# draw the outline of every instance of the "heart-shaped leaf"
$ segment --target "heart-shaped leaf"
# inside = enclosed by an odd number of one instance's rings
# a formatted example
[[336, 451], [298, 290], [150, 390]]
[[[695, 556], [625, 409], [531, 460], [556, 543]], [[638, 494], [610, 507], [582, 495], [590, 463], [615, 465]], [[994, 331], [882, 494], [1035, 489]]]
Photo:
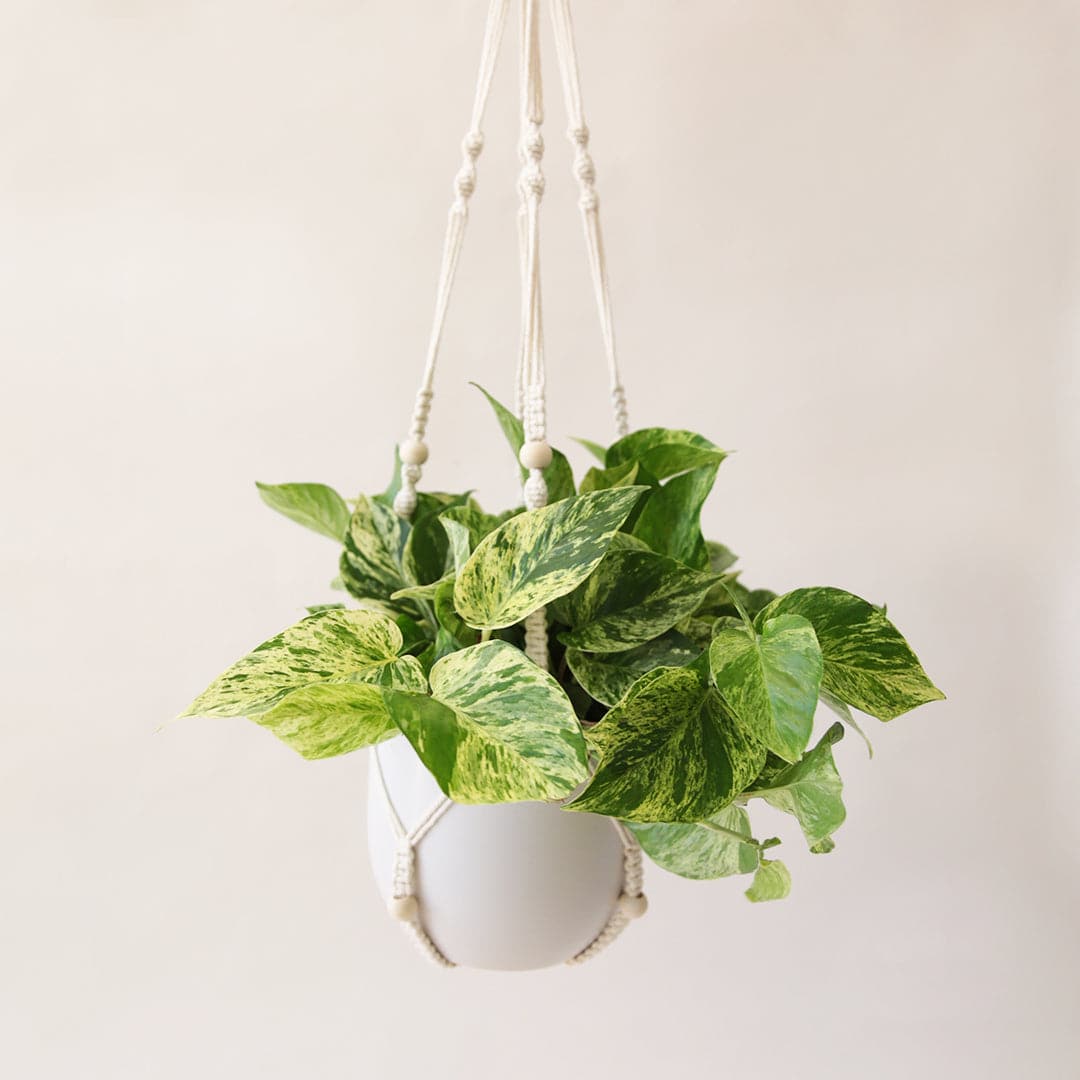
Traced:
[[745, 893], [747, 899], [756, 903], [784, 899], [790, 894], [791, 884], [790, 874], [784, 863], [778, 860], [769, 860], [762, 858], [751, 886]]
[[662, 668], [643, 676], [590, 734], [590, 741], [600, 754], [600, 763], [587, 789], [568, 807], [638, 822], [698, 822], [709, 818], [723, 808], [758, 775], [765, 759], [765, 748], [723, 704], [719, 696], [698, 671], [687, 668]]
[[407, 524], [390, 508], [366, 496], [360, 496], [350, 521], [340, 565], [342, 580], [351, 594], [362, 599], [368, 598], [386, 601], [397, 591], [417, 583], [406, 580], [401, 564], [402, 553], [407, 535]]
[[636, 502], [642, 489], [631, 487], [591, 493], [570, 498], [511, 518], [481, 542], [456, 578], [454, 598], [458, 613], [472, 627], [491, 629], [507, 627], [523, 619], [527, 614], [572, 591], [595, 569], [614, 535]]
[[403, 641], [400, 630], [390, 619], [370, 611], [334, 609], [309, 616], [259, 646], [216, 679], [182, 715], [215, 717], [252, 716], [265, 711], [296, 689], [316, 683], [361, 681], [379, 682], [386, 666], [396, 664]]
[[931, 682], [911, 648], [883, 611], [857, 596], [836, 588], [816, 587], [796, 590], [772, 601], [756, 618], [757, 625], [783, 614], [801, 615], [812, 623], [822, 652], [824, 667], [821, 686], [830, 694], [851, 706], [884, 721], [890, 720], [924, 703], [943, 699], [945, 695]]
[[842, 782], [835, 764], [832, 748], [844, 735], [842, 724], [836, 723], [828, 730], [815, 747], [796, 763], [777, 769], [767, 769], [755, 783], [749, 794], [765, 799], [769, 804], [797, 819], [811, 849], [829, 839], [845, 820], [846, 812], [842, 799]]
[[388, 691], [385, 698], [395, 721], [446, 794], [460, 803], [491, 803], [530, 800], [553, 800], [565, 797], [587, 778], [584, 738], [570, 702], [555, 679], [506, 642], [494, 640], [446, 655], [433, 666], [430, 675], [432, 698]]
[[257, 488], [262, 499], [268, 506], [292, 520], [340, 543], [344, 538], [349, 525], [350, 513], [344, 499], [331, 487], [316, 483], [288, 483], [276, 485], [257, 483]]
[[723, 629], [714, 638], [710, 648], [710, 666], [718, 690], [727, 705], [768, 748], [789, 762], [797, 761], [805, 749], [812, 730], [822, 672], [822, 656], [813, 628], [808, 620], [796, 615], [782, 615], [764, 622], [760, 636], [748, 627]]
[[649, 551], [610, 550], [587, 579], [558, 603], [559, 617], [572, 628], [560, 636], [563, 643], [580, 650], [609, 653], [625, 650], [652, 640], [672, 627], [696, 608], [715, 580], [712, 574], [691, 569], [668, 557]]
[[757, 845], [739, 841], [738, 836], [751, 840], [749, 816], [743, 807], [732, 805], [721, 810], [706, 822], [680, 824], [658, 823], [629, 825], [645, 853], [658, 865], [671, 872], [690, 879], [704, 880], [755, 872], [759, 858]]
[[633, 526], [633, 535], [641, 539], [654, 551], [668, 555], [696, 569], [707, 569], [709, 565], [709, 551], [701, 531], [701, 511], [715, 481], [717, 466], [712, 465], [694, 469], [677, 476], [658, 487], [651, 489]]
[[651, 641], [632, 649], [611, 654], [590, 654], [571, 648], [566, 651], [566, 661], [575, 678], [591, 697], [602, 704], [614, 706], [640, 677], [658, 667], [677, 667], [687, 665], [701, 655], [701, 649], [679, 632], [671, 631]]
[[652, 475], [659, 480], [696, 468], [719, 465], [727, 454], [705, 437], [689, 431], [661, 428], [640, 429], [623, 437], [607, 449], [605, 464], [609, 468], [632, 461], [638, 463]]

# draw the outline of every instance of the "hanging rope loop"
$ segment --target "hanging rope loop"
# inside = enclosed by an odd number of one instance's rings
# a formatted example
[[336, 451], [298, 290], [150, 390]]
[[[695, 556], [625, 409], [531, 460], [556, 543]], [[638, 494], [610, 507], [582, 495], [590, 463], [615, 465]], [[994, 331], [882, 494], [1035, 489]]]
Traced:
[[401, 458], [400, 487], [394, 501], [395, 512], [406, 518], [411, 517], [417, 505], [417, 488], [428, 453], [425, 437], [434, 390], [434, 377], [451, 295], [467, 225], [469, 201], [475, 191], [477, 180], [476, 163], [485, 145], [482, 128], [508, 12], [509, 0], [491, 0], [488, 11], [470, 126], [462, 142], [462, 163], [455, 177], [437, 289], [435, 309], [421, 384], [414, 404], [408, 436], [399, 449]]

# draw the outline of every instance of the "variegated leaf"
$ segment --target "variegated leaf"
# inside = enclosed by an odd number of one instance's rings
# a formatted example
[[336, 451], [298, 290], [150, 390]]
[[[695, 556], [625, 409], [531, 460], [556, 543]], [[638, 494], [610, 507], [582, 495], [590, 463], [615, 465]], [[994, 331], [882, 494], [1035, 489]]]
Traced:
[[768, 748], [789, 762], [797, 761], [805, 749], [812, 730], [822, 672], [822, 656], [813, 628], [807, 619], [795, 615], [784, 615], [764, 621], [760, 636], [749, 627], [722, 629], [710, 645], [710, 666], [718, 691], [728, 706]]
[[496, 639], [443, 657], [431, 670], [432, 699], [389, 692], [386, 697], [395, 721], [446, 794], [461, 804], [560, 799], [570, 793], [587, 778], [584, 738], [570, 702], [554, 678], [512, 646]]
[[312, 530], [339, 542], [343, 540], [349, 524], [350, 514], [344, 499], [331, 487], [316, 483], [290, 483], [275, 485], [256, 483], [257, 488], [262, 499], [268, 506], [294, 521]]
[[845, 820], [846, 812], [842, 799], [842, 782], [835, 764], [832, 748], [844, 735], [842, 724], [835, 723], [825, 734], [818, 743], [797, 762], [778, 769], [769, 769], [757, 780], [748, 795], [762, 798], [772, 806], [796, 818], [811, 849], [829, 839]]
[[441, 524], [448, 538], [454, 572], [459, 573], [472, 552], [484, 538], [496, 529], [502, 523], [496, 516], [488, 514], [475, 505], [470, 505], [448, 509], [440, 515]]
[[572, 628], [559, 637], [564, 644], [585, 651], [611, 653], [625, 650], [652, 640], [672, 627], [696, 608], [715, 580], [713, 574], [693, 570], [668, 557], [648, 551], [620, 551], [608, 551], [592, 575], [559, 602], [560, 617]]
[[392, 509], [366, 496], [360, 496], [351, 519], [340, 564], [341, 576], [350, 593], [361, 599], [389, 600], [394, 592], [415, 583], [406, 580], [401, 565], [402, 550], [407, 536], [407, 526]]
[[568, 807], [640, 822], [698, 822], [709, 818], [723, 808], [758, 775], [765, 760], [765, 749], [733, 714], [728, 713], [716, 692], [697, 671], [686, 668], [664, 668], [643, 676], [590, 734], [590, 742], [600, 753], [600, 763], [587, 789]]
[[759, 857], [757, 845], [738, 841], [737, 836], [751, 837], [749, 817], [745, 809], [732, 805], [721, 810], [706, 822], [679, 824], [658, 823], [629, 825], [645, 853], [658, 865], [671, 872], [690, 879], [703, 880], [753, 872], [758, 867]]
[[412, 517], [402, 552], [401, 565], [405, 579], [414, 585], [426, 585], [438, 581], [453, 570], [453, 561], [448, 537], [441, 520], [441, 514], [453, 507], [462, 507], [467, 503], [469, 496], [425, 492], [418, 495], [418, 505]]
[[469, 625], [479, 628], [494, 629], [510, 626], [551, 601], [572, 591], [595, 569], [615, 533], [637, 501], [642, 489], [632, 487], [596, 492], [570, 498], [510, 519], [481, 542], [457, 576], [454, 597], [458, 612]]
[[786, 898], [790, 894], [791, 884], [790, 874], [784, 863], [778, 860], [769, 860], [762, 858], [750, 888], [746, 890], [745, 895], [752, 902], [764, 902]]
[[479, 632], [466, 624], [457, 612], [454, 602], [454, 581], [450, 580], [439, 584], [436, 591], [434, 601], [434, 612], [440, 628], [444, 630], [462, 647], [478, 644]]
[[658, 667], [681, 667], [691, 662], [701, 655], [701, 649], [683, 635], [671, 630], [652, 641], [632, 649], [612, 654], [590, 654], [571, 648], [566, 651], [566, 661], [575, 678], [591, 697], [603, 704], [613, 707], [641, 676]]
[[294, 690], [315, 683], [361, 681], [378, 681], [386, 665], [396, 663], [402, 644], [401, 632], [392, 621], [374, 612], [335, 609], [311, 615], [262, 644], [223, 673], [196, 699], [183, 715], [216, 717], [251, 716], [265, 711]]
[[[575, 485], [571, 466], [565, 456], [559, 450], [553, 450], [552, 464], [542, 471], [547, 485], [549, 501], [555, 502], [574, 495]], [[521, 420], [478, 384], [472, 383], [487, 399], [495, 413], [498, 422], [514, 454], [516, 459], [524, 443], [524, 430]], [[521, 474], [523, 480], [527, 477], [528, 472], [522, 467]]]
[[252, 718], [304, 757], [312, 760], [337, 756], [380, 741], [397, 732], [380, 688], [369, 684], [351, 683], [319, 683], [293, 691], [266, 712]]
[[713, 541], [706, 541], [706, 546], [709, 556], [709, 568], [715, 573], [719, 574], [729, 569], [739, 558], [731, 550], [721, 543]]
[[718, 466], [727, 454], [706, 438], [693, 432], [661, 428], [647, 428], [630, 433], [613, 444], [606, 453], [605, 464], [609, 468], [633, 461], [638, 463], [659, 481], [673, 475], [704, 466]]
[[583, 494], [590, 491], [601, 490], [634, 485], [637, 481], [639, 466], [637, 461], [630, 461], [609, 469], [603, 469], [595, 467], [589, 469], [583, 478], [579, 486], [579, 493]]
[[578, 437], [574, 437], [574, 441], [586, 449], [603, 464], [606, 460], [607, 448], [596, 442], [585, 438]]
[[675, 477], [661, 486], [651, 490], [641, 509], [632, 533], [643, 540], [654, 551], [668, 555], [696, 569], [707, 569], [709, 565], [709, 552], [701, 530], [701, 511], [714, 483], [718, 466], [712, 465], [694, 469]]
[[883, 611], [857, 596], [836, 588], [817, 587], [799, 589], [778, 598], [758, 614], [756, 621], [760, 627], [767, 620], [783, 614], [796, 614], [810, 620], [820, 644], [824, 662], [822, 685], [824, 690], [852, 707], [886, 721], [927, 702], [943, 699], [945, 695], [931, 682], [911, 648]]
[[855, 719], [848, 705], [824, 689], [819, 694], [820, 701], [846, 725], [856, 732], [866, 746], [868, 757], [872, 759], [874, 755], [874, 750], [871, 741], [861, 726]]

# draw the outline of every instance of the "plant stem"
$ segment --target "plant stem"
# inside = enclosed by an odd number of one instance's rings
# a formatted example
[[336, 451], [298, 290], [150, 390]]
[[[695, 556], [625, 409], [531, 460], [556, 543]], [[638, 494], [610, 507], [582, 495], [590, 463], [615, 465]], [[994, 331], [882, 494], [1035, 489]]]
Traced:
[[486, 628], [481, 631], [481, 635], [480, 639], [481, 643], [489, 641], [491, 638], [492, 631], [490, 628]]
[[774, 839], [760, 841], [750, 836], [743, 835], [734, 830], [706, 821], [697, 823], [704, 827], [725, 836], [761, 850], [774, 846], [776, 842]]

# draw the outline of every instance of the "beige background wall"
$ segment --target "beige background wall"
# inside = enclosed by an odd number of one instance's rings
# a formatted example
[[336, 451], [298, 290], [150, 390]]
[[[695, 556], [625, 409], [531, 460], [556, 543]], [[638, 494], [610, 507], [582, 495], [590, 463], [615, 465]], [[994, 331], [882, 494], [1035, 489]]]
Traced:
[[[579, 0], [578, 22], [633, 420], [701, 429], [731, 448], [707, 523], [743, 556], [748, 580], [777, 587], [835, 582], [888, 604], [951, 699], [875, 731], [875, 761], [852, 739], [839, 748], [850, 816], [831, 858], [810, 858], [787, 829], [795, 891], [788, 904], [748, 906], [737, 881], [698, 885], [650, 873], [651, 915], [595, 966], [514, 977], [429, 971], [382, 913], [364, 858], [362, 755], [309, 766], [245, 721], [188, 721], [153, 735], [223, 665], [328, 595], [334, 550], [261, 508], [252, 480], [324, 479], [348, 491], [381, 488], [410, 404], [427, 326], [440, 234], [470, 103], [481, 0], [247, 2], [0, 0], [0, 456], [4, 501], [0, 581], [0, 1073], [11, 1078], [734, 1076], [860, 1079], [1070, 1077], [1078, 1067], [1077, 651], [1077, 228], [1080, 14], [1076, 2], [984, 0]], [[514, 75], [503, 65], [431, 430], [431, 485], [471, 485], [492, 504], [513, 496], [509, 459], [470, 377], [508, 397], [514, 338]], [[558, 103], [552, 106], [545, 260], [552, 437], [609, 436], [605, 392]]]

